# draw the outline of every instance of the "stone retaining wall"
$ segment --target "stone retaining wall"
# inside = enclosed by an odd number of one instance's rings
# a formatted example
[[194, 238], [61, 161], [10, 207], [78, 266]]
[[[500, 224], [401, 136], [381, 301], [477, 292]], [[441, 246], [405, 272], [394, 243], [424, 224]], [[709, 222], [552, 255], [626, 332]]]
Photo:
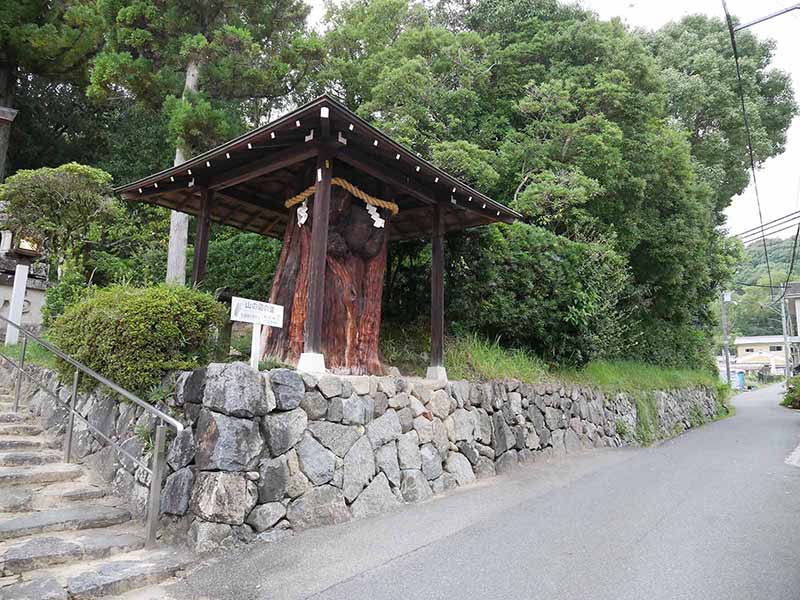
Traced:
[[[608, 395], [592, 388], [554, 384], [530, 385], [511, 380], [477, 384], [464, 381], [445, 383], [397, 377], [313, 377], [282, 368], [260, 373], [243, 363], [229, 363], [177, 374], [175, 390], [161, 407], [191, 425], [169, 445], [162, 503], [164, 536], [187, 541], [199, 552], [260, 537], [274, 538], [287, 532], [372, 516], [517, 467], [521, 463], [536, 462], [587, 449], [631, 444], [637, 424], [637, 403], [630, 393]], [[78, 425], [75, 440], [75, 457], [91, 465], [142, 516], [146, 507], [147, 474]], [[82, 396], [78, 407], [102, 431], [124, 442], [125, 449], [146, 462], [154, 423], [134, 406], [93, 393]], [[696, 389], [653, 392], [652, 399], [657, 415], [656, 437], [668, 437], [717, 415], [717, 403], [712, 389]], [[64, 419], [50, 397], [40, 392], [33, 395], [30, 403], [52, 435], [62, 434]], [[69, 393], [51, 374], [53, 384], [64, 398]]]
[[[439, 493], [515, 468], [520, 463], [534, 462], [590, 448], [619, 446], [630, 442], [637, 423], [636, 401], [628, 394], [607, 395], [587, 387], [524, 384], [514, 381], [474, 384], [464, 381], [445, 383], [394, 377], [312, 377], [281, 368], [258, 374], [243, 363], [219, 364], [178, 376], [174, 402], [193, 424], [170, 448], [170, 465], [175, 471], [166, 480], [163, 511], [189, 530], [189, 540], [198, 551], [258, 535], [273, 537], [283, 531], [335, 524], [379, 514], [407, 503], [424, 501]], [[697, 389], [654, 393], [660, 437], [669, 436], [718, 413], [713, 390]], [[625, 437], [618, 434], [617, 423], [625, 422]]]

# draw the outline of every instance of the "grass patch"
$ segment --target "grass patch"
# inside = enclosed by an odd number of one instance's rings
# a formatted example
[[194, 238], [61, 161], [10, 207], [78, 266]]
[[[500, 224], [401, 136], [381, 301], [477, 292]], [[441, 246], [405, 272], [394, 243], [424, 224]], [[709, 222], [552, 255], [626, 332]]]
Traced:
[[645, 393], [635, 393], [634, 398], [637, 411], [637, 421], [634, 436], [637, 442], [643, 446], [647, 446], [654, 442], [657, 438], [658, 426], [658, 411], [654, 394], [643, 392]]
[[718, 382], [713, 374], [701, 370], [666, 368], [650, 364], [632, 361], [595, 361], [580, 369], [559, 370], [555, 373], [558, 379], [579, 384], [590, 385], [610, 392], [621, 391], [644, 391], [686, 388], [702, 385], [712, 387], [717, 386]]
[[[55, 370], [57, 365], [55, 356], [51, 352], [31, 339], [26, 346], [25, 363], [38, 365], [46, 368]], [[10, 346], [2, 346], [0, 352], [17, 362], [19, 361], [22, 345], [18, 344]]]
[[[591, 386], [607, 392], [625, 391], [638, 392], [695, 387], [700, 385], [717, 388], [720, 384], [712, 373], [700, 370], [667, 368], [633, 361], [595, 361], [579, 369], [553, 369], [538, 357], [524, 350], [504, 348], [498, 341], [491, 342], [473, 334], [458, 336], [445, 339], [445, 365], [451, 379], [467, 379], [473, 381], [484, 381], [492, 379], [516, 379], [530, 383], [556, 381]], [[386, 364], [396, 367], [404, 374], [424, 377], [429, 361], [430, 335], [426, 323], [416, 323], [403, 328], [386, 326], [381, 334], [381, 351]]]
[[497, 341], [490, 343], [476, 336], [471, 335], [452, 339], [445, 350], [445, 360], [449, 378], [485, 381], [495, 379], [516, 379], [527, 382], [537, 382], [547, 378], [548, 370], [547, 365], [536, 356], [521, 349], [510, 350], [502, 348]]

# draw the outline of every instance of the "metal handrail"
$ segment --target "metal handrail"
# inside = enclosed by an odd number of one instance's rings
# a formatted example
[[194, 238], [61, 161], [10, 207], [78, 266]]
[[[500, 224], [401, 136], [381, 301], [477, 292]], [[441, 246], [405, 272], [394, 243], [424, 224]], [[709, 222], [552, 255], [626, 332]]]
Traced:
[[69, 356], [48, 342], [37, 336], [20, 325], [15, 323], [4, 316], [0, 315], [0, 319], [16, 328], [27, 338], [32, 339], [63, 360], [107, 387], [151, 413], [174, 428], [178, 434], [185, 428], [179, 421], [142, 400], [132, 393], [104, 377], [95, 371]]
[[[24, 368], [27, 342], [31, 339], [75, 368], [72, 387], [67, 406], [68, 412], [68, 424], [66, 429], [65, 450], [65, 462], [70, 463], [75, 416], [82, 421], [93, 434], [108, 443], [115, 451], [124, 455], [150, 475], [146, 529], [146, 540], [149, 548], [155, 544], [160, 513], [161, 481], [165, 453], [166, 431], [165, 423], [169, 424], [179, 433], [185, 429], [182, 423], [145, 402], [132, 393], [104, 377], [18, 324], [0, 315], [1, 320], [16, 328], [22, 335], [19, 363], [0, 351], [0, 359], [6, 360], [16, 371], [13, 411], [18, 412], [23, 376], [56, 400], [58, 404], [65, 405], [64, 401], [56, 394]], [[138, 405], [158, 419], [152, 455], [152, 468], [128, 452], [118, 443], [93, 426], [75, 407], [81, 371], [99, 383], [109, 388], [124, 398]]]

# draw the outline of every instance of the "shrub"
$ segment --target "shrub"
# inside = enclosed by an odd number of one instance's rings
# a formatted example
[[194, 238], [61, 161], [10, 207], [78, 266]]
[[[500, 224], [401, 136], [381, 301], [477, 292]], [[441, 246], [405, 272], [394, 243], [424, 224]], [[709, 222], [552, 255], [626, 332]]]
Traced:
[[781, 403], [784, 406], [795, 409], [800, 409], [800, 376], [795, 376], [790, 379], [787, 384], [783, 399]]
[[497, 226], [449, 240], [450, 262], [447, 274], [448, 315], [464, 330], [477, 332], [487, 339], [499, 339], [504, 346], [523, 348], [551, 363], [581, 365], [595, 359], [615, 355], [626, 344], [628, 319], [621, 309], [622, 301], [630, 282], [628, 268], [621, 256], [602, 244], [578, 242], [553, 234], [541, 228], [519, 222], [512, 225]]
[[78, 301], [85, 296], [89, 288], [79, 261], [70, 258], [65, 261], [61, 278], [56, 284], [48, 288], [45, 294], [45, 302], [42, 308], [43, 323], [47, 327], [51, 326], [54, 322], [65, 310], [68, 306]]
[[281, 242], [253, 233], [236, 232], [220, 239], [214, 239], [209, 245], [206, 274], [202, 284], [202, 288], [211, 292], [220, 287], [228, 287], [234, 295], [264, 301], [269, 300], [273, 276], [281, 250]]
[[[160, 382], [165, 372], [178, 369], [190, 369], [209, 359], [213, 352], [216, 334], [223, 322], [226, 309], [207, 294], [193, 289], [163, 285], [141, 288], [120, 285], [90, 292], [87, 297], [69, 307], [54, 323], [50, 331], [51, 338], [64, 352], [125, 388], [143, 396]], [[69, 375], [73, 369], [62, 363], [60, 370]]]

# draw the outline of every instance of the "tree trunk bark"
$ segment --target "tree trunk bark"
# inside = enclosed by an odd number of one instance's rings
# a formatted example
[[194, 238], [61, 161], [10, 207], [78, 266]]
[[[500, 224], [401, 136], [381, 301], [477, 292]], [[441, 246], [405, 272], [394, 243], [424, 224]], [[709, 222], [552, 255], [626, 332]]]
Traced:
[[[363, 202], [337, 186], [332, 191], [326, 263], [322, 348], [327, 368], [335, 372], [351, 374], [384, 374], [378, 347], [380, 329], [382, 292], [387, 259], [389, 215], [380, 211], [387, 224], [382, 228], [376, 228]], [[294, 210], [284, 236], [282, 252], [274, 276], [270, 302], [284, 306], [284, 328], [265, 327], [262, 353], [295, 365], [304, 347], [304, 326], [307, 310], [311, 231], [314, 225], [311, 219], [299, 227], [297, 223], [297, 210]]]
[[[166, 282], [178, 285], [185, 285], [186, 275], [189, 215], [178, 211], [172, 211], [170, 218], [170, 232], [168, 249]], [[185, 75], [185, 84], [183, 92], [184, 99], [198, 91], [199, 63], [192, 58], [187, 65]], [[186, 161], [185, 150], [179, 140], [175, 155], [174, 166], [179, 165]]]
[[[0, 106], [9, 108], [13, 108], [15, 97], [17, 78], [17, 68], [15, 64], [0, 59]], [[8, 151], [12, 124], [5, 122], [0, 122], [0, 184], [4, 181], [6, 172]]]

